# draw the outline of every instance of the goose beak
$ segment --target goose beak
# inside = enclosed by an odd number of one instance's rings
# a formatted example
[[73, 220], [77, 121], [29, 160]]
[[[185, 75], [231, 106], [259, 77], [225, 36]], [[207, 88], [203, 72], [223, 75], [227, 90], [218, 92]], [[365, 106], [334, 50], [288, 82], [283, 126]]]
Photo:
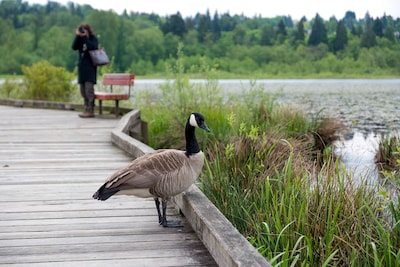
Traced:
[[207, 123], [203, 123], [203, 124], [199, 126], [200, 128], [208, 132], [210, 132], [210, 130], [206, 124]]

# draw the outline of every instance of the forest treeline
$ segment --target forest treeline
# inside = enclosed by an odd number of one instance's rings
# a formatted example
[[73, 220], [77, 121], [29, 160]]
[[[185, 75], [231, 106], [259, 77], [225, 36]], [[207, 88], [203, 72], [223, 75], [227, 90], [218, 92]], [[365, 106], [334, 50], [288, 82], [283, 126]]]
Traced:
[[89, 5], [81, 5], [70, 2], [66, 5], [51, 1], [44, 5], [27, 3], [21, 0], [1, 0], [0, 5], [0, 51], [1, 55], [0, 74], [21, 74], [23, 65], [29, 66], [40, 61], [45, 60], [56, 66], [61, 66], [72, 72], [76, 67], [78, 54], [70, 48], [77, 26], [83, 22], [90, 24], [98, 37], [100, 44], [112, 58], [112, 70], [118, 72], [132, 72], [138, 75], [156, 75], [165, 72], [165, 64], [177, 56], [178, 47], [183, 47], [186, 69], [203, 64], [210, 66], [227, 75], [245, 76], [257, 78], [284, 77], [395, 77], [400, 74], [400, 19], [387, 14], [374, 18], [367, 13], [359, 19], [353, 11], [347, 11], [342, 18], [331, 17], [326, 21], [317, 14], [312, 19], [304, 17], [296, 22], [289, 16], [280, 16], [269, 18], [259, 16], [249, 17], [233, 14], [216, 12], [212, 14], [207, 10], [192, 17], [182, 17], [179, 12], [168, 16], [126, 11], [121, 14], [111, 11], [96, 10]]

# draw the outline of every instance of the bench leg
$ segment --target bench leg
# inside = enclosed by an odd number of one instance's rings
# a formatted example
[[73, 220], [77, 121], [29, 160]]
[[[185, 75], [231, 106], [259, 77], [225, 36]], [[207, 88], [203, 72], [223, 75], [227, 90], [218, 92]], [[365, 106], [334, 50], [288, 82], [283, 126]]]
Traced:
[[119, 100], [115, 100], [115, 114], [118, 118], [119, 112]]
[[101, 116], [102, 112], [102, 100], [99, 99], [99, 113]]

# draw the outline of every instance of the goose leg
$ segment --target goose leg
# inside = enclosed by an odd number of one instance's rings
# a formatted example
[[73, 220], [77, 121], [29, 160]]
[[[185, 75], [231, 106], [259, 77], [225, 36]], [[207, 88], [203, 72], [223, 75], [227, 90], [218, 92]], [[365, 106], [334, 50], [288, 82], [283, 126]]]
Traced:
[[161, 225], [163, 220], [162, 217], [160, 209], [160, 202], [158, 198], [154, 198], [157, 211], [159, 220], [159, 224]]
[[167, 221], [166, 216], [167, 201], [166, 200], [162, 200], [162, 222], [159, 223], [163, 225], [163, 227], [167, 227], [174, 228], [183, 227], [180, 223], [180, 221]]

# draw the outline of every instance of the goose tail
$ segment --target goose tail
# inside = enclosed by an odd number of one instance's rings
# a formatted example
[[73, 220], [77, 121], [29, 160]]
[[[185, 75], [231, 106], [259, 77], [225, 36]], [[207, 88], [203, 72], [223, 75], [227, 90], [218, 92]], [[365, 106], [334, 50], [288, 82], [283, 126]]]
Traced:
[[121, 190], [117, 189], [114, 188], [112, 189], [105, 188], [106, 184], [105, 184], [99, 188], [94, 194], [92, 197], [99, 200], [104, 201], [106, 200]]

